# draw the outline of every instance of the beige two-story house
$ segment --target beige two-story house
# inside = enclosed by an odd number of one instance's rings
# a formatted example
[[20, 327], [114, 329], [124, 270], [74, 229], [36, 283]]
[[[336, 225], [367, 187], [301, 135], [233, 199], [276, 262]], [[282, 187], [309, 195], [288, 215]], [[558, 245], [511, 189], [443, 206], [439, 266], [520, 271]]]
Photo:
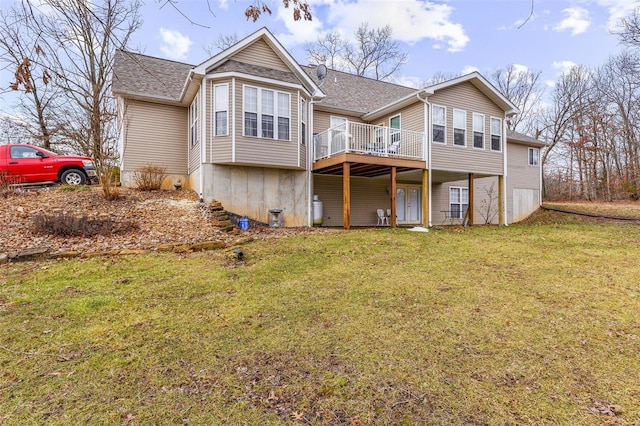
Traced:
[[299, 65], [265, 27], [197, 66], [121, 51], [117, 51], [112, 88], [118, 102], [122, 152], [121, 179], [124, 186], [134, 186], [134, 172], [147, 164], [165, 166], [169, 175], [168, 188], [177, 181], [202, 195], [205, 201], [220, 200], [228, 211], [266, 223], [272, 210], [280, 210], [284, 226], [402, 226], [471, 223], [510, 223], [526, 217], [539, 207], [541, 190], [540, 141], [507, 130], [507, 121], [518, 112], [516, 107], [496, 90], [480, 73], [473, 73], [418, 90], [332, 70]]

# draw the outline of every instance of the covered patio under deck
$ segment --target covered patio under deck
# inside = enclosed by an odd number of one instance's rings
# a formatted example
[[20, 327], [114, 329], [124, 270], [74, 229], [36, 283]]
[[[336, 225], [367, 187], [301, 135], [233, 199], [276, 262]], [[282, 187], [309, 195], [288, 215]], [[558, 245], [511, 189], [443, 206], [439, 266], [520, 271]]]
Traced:
[[375, 156], [352, 153], [342, 153], [316, 161], [313, 165], [313, 172], [317, 175], [330, 175], [342, 177], [343, 211], [343, 227], [348, 230], [351, 226], [351, 177], [358, 177], [372, 178], [389, 175], [389, 203], [391, 211], [390, 222], [391, 227], [397, 227], [396, 195], [397, 179], [398, 172], [415, 171], [421, 173], [422, 203], [422, 218], [428, 218], [429, 206], [429, 193], [428, 171], [424, 160], [405, 159]]

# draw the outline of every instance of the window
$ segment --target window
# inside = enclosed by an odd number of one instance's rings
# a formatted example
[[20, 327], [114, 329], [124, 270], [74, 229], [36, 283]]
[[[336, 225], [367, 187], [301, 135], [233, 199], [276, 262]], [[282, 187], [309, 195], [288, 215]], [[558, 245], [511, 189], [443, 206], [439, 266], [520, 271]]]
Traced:
[[243, 134], [246, 136], [285, 140], [290, 140], [290, 94], [276, 91], [247, 86], [243, 86], [244, 129]]
[[539, 164], [539, 149], [535, 148], [528, 148], [528, 164], [531, 166], [538, 166]]
[[306, 145], [306, 132], [307, 110], [307, 105], [305, 100], [301, 100], [300, 105], [300, 121], [301, 125], [300, 132], [300, 141], [302, 145]]
[[270, 90], [262, 90], [261, 115], [261, 137], [274, 139], [274, 92]]
[[433, 134], [432, 138], [433, 142], [446, 143], [445, 137], [446, 129], [446, 108], [442, 106], [435, 105], [434, 104], [432, 108], [433, 114], [432, 124], [433, 128]]
[[214, 107], [214, 132], [215, 136], [221, 136], [228, 135], [228, 111], [229, 99], [228, 84], [214, 85], [214, 100], [215, 98]]
[[485, 121], [484, 115], [475, 113], [473, 115], [473, 147], [475, 148], [484, 149], [484, 119]]
[[33, 148], [22, 146], [10, 146], [10, 158], [14, 159], [31, 158], [39, 158], [37, 150]]
[[287, 93], [282, 93], [278, 92], [278, 139], [283, 140], [290, 140], [290, 95]]
[[496, 151], [501, 151], [502, 126], [502, 120], [498, 118], [491, 117], [491, 150]]
[[199, 113], [198, 109], [200, 97], [198, 93], [194, 99], [190, 107], [189, 111], [190, 133], [190, 145], [193, 146], [198, 142], [199, 133], [199, 128], [198, 123]]
[[258, 136], [257, 116], [258, 108], [258, 89], [253, 87], [248, 87], [244, 86], [244, 93], [243, 105], [244, 111], [244, 136]]
[[465, 214], [468, 207], [468, 188], [456, 187], [450, 187], [450, 217], [453, 219], [463, 219]]
[[391, 117], [389, 121], [390, 132], [391, 138], [391, 143], [398, 143], [400, 140], [401, 133], [400, 132], [400, 115], [396, 115], [398, 116]]
[[454, 137], [453, 144], [459, 146], [466, 146], [466, 111], [453, 109], [453, 119]]

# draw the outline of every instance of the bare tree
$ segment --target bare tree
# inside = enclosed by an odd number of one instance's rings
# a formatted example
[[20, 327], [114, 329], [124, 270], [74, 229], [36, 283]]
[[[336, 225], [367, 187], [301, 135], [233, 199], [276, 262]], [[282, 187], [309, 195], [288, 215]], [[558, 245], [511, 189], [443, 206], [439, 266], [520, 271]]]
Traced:
[[538, 108], [539, 102], [544, 93], [544, 87], [540, 84], [541, 71], [536, 71], [528, 69], [520, 69], [512, 63], [503, 69], [501, 68], [496, 69], [490, 76], [490, 78], [497, 88], [503, 95], [517, 106], [520, 111], [513, 119], [507, 122], [509, 129], [518, 131], [525, 134], [529, 134], [535, 136], [535, 127], [539, 112]]
[[220, 34], [216, 40], [211, 43], [204, 46], [203, 49], [207, 55], [212, 56], [236, 44], [239, 40], [237, 34], [233, 33], [234, 34]]
[[316, 63], [324, 63], [332, 68], [347, 71], [353, 74], [372, 78], [379, 80], [390, 80], [396, 75], [407, 60], [408, 54], [402, 51], [398, 42], [393, 39], [393, 31], [390, 26], [374, 29], [370, 29], [367, 23], [362, 23], [355, 33], [353, 42], [344, 39], [340, 32], [329, 33], [319, 39], [316, 43], [307, 45], [306, 51], [310, 61]]
[[621, 20], [622, 27], [618, 34], [622, 42], [630, 46], [640, 47], [640, 8], [636, 8], [630, 15], [626, 17]]
[[63, 109], [66, 120], [62, 132], [78, 151], [95, 158], [97, 169], [103, 188], [103, 195], [107, 198], [114, 198], [118, 194], [110, 184], [111, 180], [108, 172], [117, 159], [117, 145], [118, 141], [115, 123], [116, 115], [116, 103], [110, 92], [110, 88], [114, 55], [116, 49], [126, 46], [131, 35], [141, 24], [139, 14], [140, 2], [136, 0], [105, 0], [94, 3], [89, 3], [83, 0], [49, 0], [47, 4], [50, 9], [40, 28], [48, 41], [52, 63], [60, 75], [60, 83], [65, 100]]
[[326, 33], [324, 36], [319, 36], [316, 43], [307, 43], [305, 50], [308, 56], [309, 62], [313, 64], [323, 64], [332, 69], [343, 71], [347, 70], [346, 65], [342, 59], [344, 54], [346, 42], [339, 31], [335, 30]]
[[32, 20], [37, 18], [31, 16], [23, 6], [16, 5], [5, 11], [0, 11], [0, 61], [15, 69], [15, 81], [11, 84], [12, 90], [17, 90], [21, 85], [24, 89], [24, 94], [18, 98], [18, 108], [25, 120], [13, 121], [16, 126], [20, 126], [33, 142], [50, 150], [59, 129], [55, 115], [56, 100], [59, 94], [58, 88], [52, 80], [50, 67], [47, 62], [46, 53], [42, 46], [44, 42], [41, 34]]

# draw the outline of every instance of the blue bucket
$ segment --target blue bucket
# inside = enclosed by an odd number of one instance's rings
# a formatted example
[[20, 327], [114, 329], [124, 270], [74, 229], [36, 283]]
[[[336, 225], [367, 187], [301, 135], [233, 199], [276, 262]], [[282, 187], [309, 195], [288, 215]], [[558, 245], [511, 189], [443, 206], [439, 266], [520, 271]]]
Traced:
[[248, 230], [249, 228], [249, 219], [247, 218], [240, 218], [238, 222], [239, 228], [241, 230]]

